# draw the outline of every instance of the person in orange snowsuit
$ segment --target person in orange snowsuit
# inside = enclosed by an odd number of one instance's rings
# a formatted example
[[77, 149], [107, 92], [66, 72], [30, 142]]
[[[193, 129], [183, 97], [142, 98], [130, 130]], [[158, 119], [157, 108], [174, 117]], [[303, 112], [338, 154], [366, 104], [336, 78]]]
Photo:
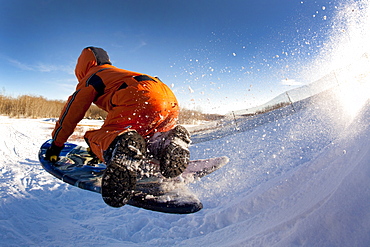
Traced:
[[[79, 82], [74, 93], [69, 98], [63, 109], [52, 134], [53, 142], [46, 155], [46, 159], [55, 162], [68, 138], [73, 132], [78, 123], [82, 120], [89, 107], [92, 103], [109, 113], [100, 129], [85, 132], [85, 139], [91, 150], [99, 159], [107, 164], [106, 174], [103, 176], [102, 191], [104, 199], [104, 190], [107, 191], [106, 202], [112, 206], [123, 206], [130, 197], [130, 191], [134, 188], [137, 174], [132, 172], [132, 168], [117, 163], [122, 163], [122, 159], [130, 160], [132, 166], [140, 167], [140, 160], [146, 155], [159, 160], [162, 174], [167, 177], [173, 177], [178, 175], [186, 168], [189, 158], [187, 147], [190, 143], [189, 134], [182, 126], [176, 125], [179, 113], [178, 101], [170, 88], [157, 78], [144, 74], [121, 69], [112, 65], [106, 51], [101, 48], [93, 47], [86, 47], [82, 52], [78, 59], [75, 70], [75, 74]], [[127, 187], [119, 189], [107, 187], [118, 186], [112, 180], [113, 173], [121, 173], [121, 180], [135, 180], [135, 181], [119, 181]], [[113, 202], [113, 197], [117, 197], [117, 193], [125, 194], [121, 198]], [[117, 146], [120, 153], [121, 161], [117, 161]], [[114, 192], [110, 190], [118, 190], [119, 192]]]

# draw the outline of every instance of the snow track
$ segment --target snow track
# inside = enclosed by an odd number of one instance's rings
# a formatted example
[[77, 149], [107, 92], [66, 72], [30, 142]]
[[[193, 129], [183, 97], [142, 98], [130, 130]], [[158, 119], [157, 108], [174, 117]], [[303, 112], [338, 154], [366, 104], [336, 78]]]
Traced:
[[82, 190], [63, 183], [44, 171], [37, 161], [37, 154], [40, 146], [50, 135], [52, 125], [40, 120], [0, 118], [0, 173], [0, 246], [95, 246], [104, 244], [110, 246], [368, 246], [370, 242], [370, 216], [368, 212], [370, 205], [370, 146], [369, 142], [370, 128], [370, 104], [366, 105], [358, 117], [347, 121], [339, 108], [323, 112], [327, 103], [316, 102], [314, 107], [308, 107], [296, 113], [270, 120], [242, 132], [230, 132], [219, 138], [208, 138], [206, 142], [199, 142], [190, 147], [192, 159], [228, 155], [231, 163], [189, 187], [198, 194], [204, 205], [204, 209], [192, 215], [171, 215], [153, 212], [128, 206], [118, 209], [107, 207], [98, 194]]

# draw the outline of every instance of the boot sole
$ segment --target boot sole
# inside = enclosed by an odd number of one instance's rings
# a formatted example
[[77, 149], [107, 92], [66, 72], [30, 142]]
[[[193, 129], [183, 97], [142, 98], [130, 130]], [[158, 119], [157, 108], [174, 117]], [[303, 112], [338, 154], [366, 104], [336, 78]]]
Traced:
[[169, 178], [178, 176], [186, 169], [188, 164], [190, 160], [190, 153], [187, 148], [190, 143], [190, 135], [188, 131], [183, 126], [179, 125], [173, 129], [169, 135], [170, 142], [163, 151], [160, 163], [161, 165], [161, 172], [164, 177]]
[[174, 143], [170, 143], [166, 148], [164, 151], [164, 155], [163, 155], [160, 163], [161, 173], [164, 177], [168, 178], [172, 178], [180, 175], [187, 168], [190, 158], [190, 152], [182, 147]]
[[107, 168], [102, 178], [102, 198], [106, 204], [112, 207], [121, 207], [125, 205], [131, 198], [136, 186], [137, 173], [134, 169], [130, 169], [135, 161], [130, 160], [126, 157], [117, 158], [117, 156], [110, 164]]
[[144, 156], [146, 151], [145, 140], [135, 131], [130, 131], [124, 133], [118, 137], [118, 141], [113, 144], [117, 146], [116, 147], [112, 155], [113, 156], [109, 162], [102, 178], [102, 196], [105, 203], [113, 207], [122, 207], [130, 200], [136, 188], [137, 174], [137, 169], [140, 164], [140, 159]]

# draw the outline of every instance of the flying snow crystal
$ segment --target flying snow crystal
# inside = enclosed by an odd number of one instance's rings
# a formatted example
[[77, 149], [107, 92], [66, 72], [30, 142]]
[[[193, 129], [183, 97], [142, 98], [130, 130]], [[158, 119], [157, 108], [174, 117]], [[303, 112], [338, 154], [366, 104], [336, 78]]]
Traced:
[[325, 10], [327, 8], [324, 6], [322, 6], [322, 10]]
[[174, 83], [171, 83], [171, 88], [174, 88]]
[[236, 54], [236, 53], [232, 53], [232, 54], [235, 58]]
[[190, 93], [194, 93], [194, 90], [189, 86], [188, 88]]

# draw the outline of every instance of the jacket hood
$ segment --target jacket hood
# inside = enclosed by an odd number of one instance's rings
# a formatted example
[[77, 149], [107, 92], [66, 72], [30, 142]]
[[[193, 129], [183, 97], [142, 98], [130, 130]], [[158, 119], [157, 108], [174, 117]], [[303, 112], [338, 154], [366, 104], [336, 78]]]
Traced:
[[81, 54], [78, 59], [75, 70], [75, 74], [77, 78], [79, 81], [83, 79], [87, 74], [90, 69], [96, 66], [107, 64], [111, 65], [111, 63], [109, 57], [107, 53], [104, 49], [95, 47], [88, 47], [84, 49], [83, 49]]

